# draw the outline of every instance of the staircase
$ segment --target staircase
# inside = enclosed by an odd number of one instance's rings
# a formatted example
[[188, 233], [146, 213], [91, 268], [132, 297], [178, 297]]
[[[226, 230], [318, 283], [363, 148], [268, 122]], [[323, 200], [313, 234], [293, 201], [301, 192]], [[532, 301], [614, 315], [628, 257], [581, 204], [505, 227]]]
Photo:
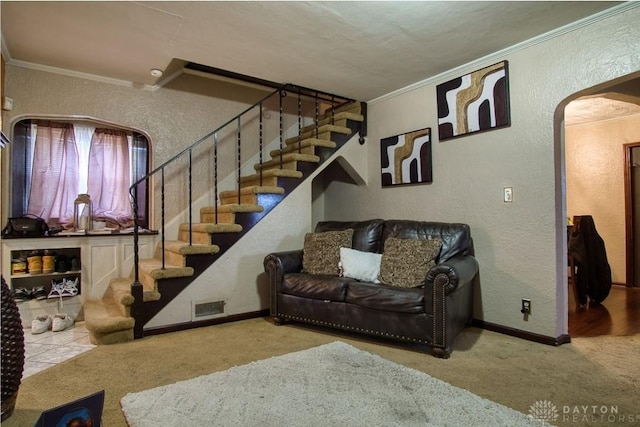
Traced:
[[[144, 337], [144, 325], [221, 256], [322, 163], [358, 132], [362, 143], [366, 130], [366, 104], [286, 84], [270, 95], [280, 97], [280, 147], [268, 153], [271, 160], [263, 161], [260, 153], [260, 161], [254, 165], [255, 173], [244, 176], [240, 175], [241, 163], [237, 163], [237, 189], [217, 192], [217, 175], [213, 190], [218, 196], [218, 203], [214, 206], [200, 208], [199, 221], [180, 224], [175, 240], [165, 240], [164, 207], [164, 186], [163, 190], [162, 238], [152, 259], [139, 259], [137, 245], [138, 233], [134, 234], [135, 267], [130, 277], [112, 279], [102, 299], [85, 301], [83, 309], [86, 327], [92, 344], [110, 344], [129, 341]], [[298, 136], [283, 139], [283, 99], [289, 92], [298, 93]], [[302, 104], [305, 97], [314, 105], [315, 114], [312, 125], [302, 126]], [[264, 98], [250, 108], [259, 108], [261, 117]], [[260, 122], [260, 150], [262, 150], [262, 122]], [[234, 124], [236, 119], [240, 128], [240, 118], [235, 118], [225, 124]], [[211, 135], [217, 148], [217, 131]], [[240, 131], [238, 131], [238, 153], [240, 153]], [[134, 212], [138, 211], [134, 191]], [[193, 215], [189, 207], [189, 219]], [[214, 155], [217, 164], [217, 150]]]

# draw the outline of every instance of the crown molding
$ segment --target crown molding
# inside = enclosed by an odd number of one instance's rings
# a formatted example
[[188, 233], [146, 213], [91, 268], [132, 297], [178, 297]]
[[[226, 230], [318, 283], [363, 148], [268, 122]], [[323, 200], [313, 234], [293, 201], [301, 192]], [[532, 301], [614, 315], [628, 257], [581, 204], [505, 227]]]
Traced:
[[4, 58], [5, 62], [8, 62], [11, 58], [11, 57], [5, 42], [5, 38], [0, 34], [0, 47], [3, 58]]
[[70, 70], [56, 67], [18, 60], [10, 59], [6, 61], [7, 65], [19, 67], [56, 74], [100, 82], [120, 86], [140, 89], [142, 90], [153, 91], [157, 90], [160, 86], [156, 85], [149, 85], [137, 84], [129, 81], [118, 79], [87, 73]]
[[467, 73], [491, 63], [498, 62], [508, 55], [547, 41], [622, 13], [640, 6], [640, 2], [634, 1], [630, 1], [615, 6], [611, 8], [537, 36], [493, 53], [426, 79], [368, 101], [369, 105], [391, 99], [395, 97], [415, 90], [422, 87], [447, 80]]

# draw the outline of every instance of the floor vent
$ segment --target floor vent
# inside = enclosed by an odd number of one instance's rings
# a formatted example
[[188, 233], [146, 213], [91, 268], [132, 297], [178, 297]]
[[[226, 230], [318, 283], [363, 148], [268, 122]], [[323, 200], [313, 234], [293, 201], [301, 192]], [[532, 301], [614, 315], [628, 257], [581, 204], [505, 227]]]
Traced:
[[203, 320], [203, 318], [209, 318], [224, 314], [225, 301], [214, 301], [198, 302], [194, 301], [193, 304], [192, 316], [192, 320]]

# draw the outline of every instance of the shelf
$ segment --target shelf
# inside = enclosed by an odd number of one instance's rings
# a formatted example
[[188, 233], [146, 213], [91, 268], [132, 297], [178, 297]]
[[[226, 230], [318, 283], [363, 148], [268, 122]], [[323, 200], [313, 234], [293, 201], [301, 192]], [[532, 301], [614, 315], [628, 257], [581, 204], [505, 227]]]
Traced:
[[[38, 307], [39, 305], [44, 303], [55, 304], [59, 303], [61, 297], [54, 297], [52, 298], [47, 298], [39, 300], [35, 299], [36, 298], [20, 301], [16, 301], [16, 304], [21, 305], [27, 304], [31, 307]], [[63, 296], [62, 298], [64, 302], [63, 304], [77, 304], [81, 303], [80, 298], [80, 294], [72, 296]]]
[[[19, 260], [27, 265], [27, 271], [23, 272], [12, 272], [10, 275], [10, 287], [13, 291], [18, 288], [23, 288], [29, 290], [38, 287], [44, 287], [47, 293], [50, 292], [53, 282], [58, 282], [64, 279], [77, 279], [78, 283], [77, 287], [80, 294], [81, 289], [81, 279], [82, 275], [80, 259], [81, 259], [81, 247], [60, 247], [53, 249], [47, 249], [46, 254], [44, 249], [30, 249], [11, 250], [12, 267], [15, 260]], [[29, 257], [34, 256], [34, 252], [38, 252], [36, 256], [51, 256], [55, 258], [54, 263], [51, 267], [57, 267], [59, 270], [68, 269], [64, 271], [53, 271], [48, 273], [39, 272], [35, 273], [28, 273]], [[68, 268], [72, 267], [72, 260], [76, 260], [77, 265], [73, 264], [73, 270]], [[43, 266], [45, 260], [41, 260], [39, 265]]]
[[29, 273], [13, 275], [10, 276], [11, 279], [21, 279], [41, 277], [55, 277], [71, 275], [77, 275], [81, 274], [81, 270], [74, 270], [76, 271], [59, 272], [47, 273], [31, 274]]

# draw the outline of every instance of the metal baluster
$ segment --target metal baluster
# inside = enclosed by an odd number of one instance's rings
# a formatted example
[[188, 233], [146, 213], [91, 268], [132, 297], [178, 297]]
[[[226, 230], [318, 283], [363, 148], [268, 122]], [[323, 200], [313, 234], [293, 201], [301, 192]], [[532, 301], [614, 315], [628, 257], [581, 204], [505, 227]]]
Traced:
[[214, 190], [216, 199], [215, 204], [215, 223], [218, 224], [218, 204], [219, 204], [217, 200], [218, 196], [218, 156], [217, 152], [218, 148], [218, 134], [217, 131], [214, 135]]
[[331, 99], [331, 125], [334, 125], [335, 123], [334, 119], [335, 109], [334, 110], [335, 104], [335, 98], [332, 94]]
[[263, 184], [263, 166], [262, 168], [263, 162], [263, 105], [264, 104], [260, 103], [259, 108], [259, 163], [260, 167], [259, 172], [259, 185], [262, 186]]
[[237, 198], [238, 204], [241, 204], [241, 191], [240, 193], [241, 187], [241, 116], [239, 116], [237, 120], [238, 125], [237, 126], [237, 187], [238, 193]]
[[165, 184], [165, 169], [164, 166], [161, 170], [161, 237], [162, 259], [162, 269], [165, 269], [165, 256], [164, 252], [165, 240]]
[[319, 92], [315, 91], [315, 125], [316, 123], [315, 130], [315, 138], [318, 139], [319, 135], [319, 108], [318, 97], [318, 93]]
[[[189, 235], [189, 246], [192, 246], [192, 238], [193, 240], [192, 233], [193, 226], [192, 213], [192, 203], [193, 199], [192, 192], [192, 150], [189, 150], [188, 155], [188, 213]], [[164, 251], [164, 245], [163, 248]]]
[[301, 148], [301, 144], [302, 122], [302, 118], [301, 97], [301, 93], [299, 88], [298, 90], [298, 106], [297, 104], [298, 110], [298, 153], [301, 153], [302, 149]]
[[279, 140], [280, 138], [279, 145], [279, 151], [280, 169], [283, 165], [283, 151], [284, 137], [283, 132], [284, 134], [283, 125], [283, 99], [286, 95], [286, 92], [282, 91], [281, 90], [279, 100]]

